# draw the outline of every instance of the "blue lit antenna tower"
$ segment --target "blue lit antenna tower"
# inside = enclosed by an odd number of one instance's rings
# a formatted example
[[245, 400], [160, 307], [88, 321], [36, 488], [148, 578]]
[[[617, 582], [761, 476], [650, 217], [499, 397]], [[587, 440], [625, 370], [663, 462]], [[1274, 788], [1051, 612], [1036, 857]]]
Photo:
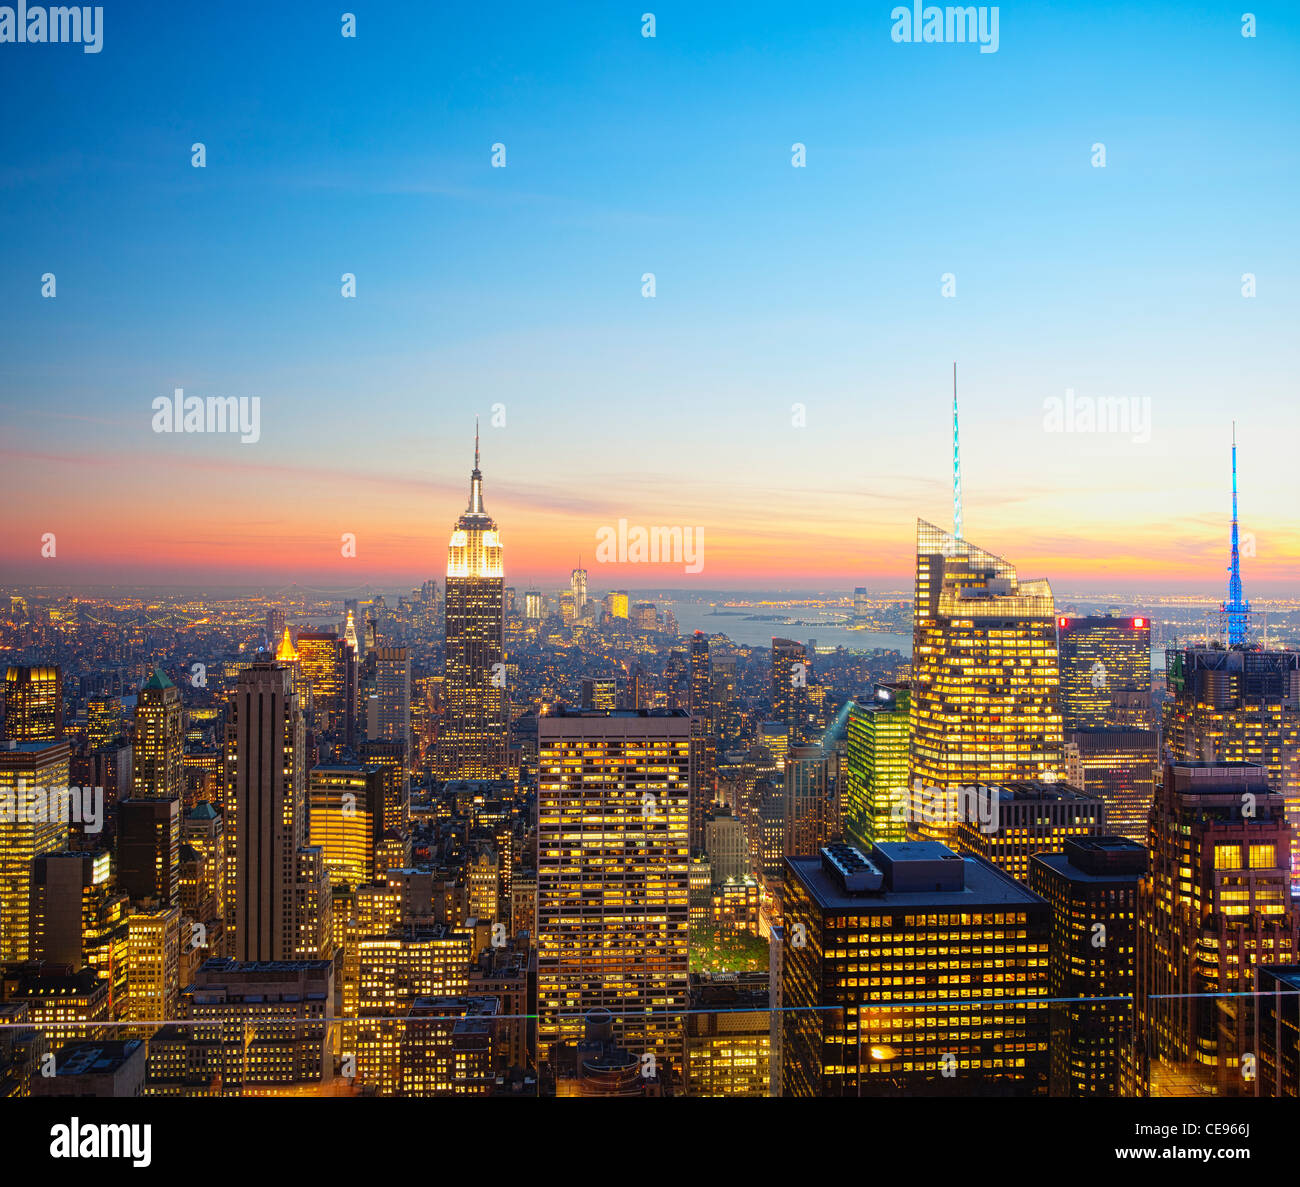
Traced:
[[1239, 550], [1237, 469], [1234, 421], [1232, 443], [1232, 496], [1231, 557], [1229, 570], [1228, 599], [1220, 608], [1226, 620], [1229, 646], [1244, 645], [1246, 641], [1250, 605], [1243, 597]]
[[957, 433], [957, 364], [953, 362], [953, 535], [962, 540], [962, 452]]

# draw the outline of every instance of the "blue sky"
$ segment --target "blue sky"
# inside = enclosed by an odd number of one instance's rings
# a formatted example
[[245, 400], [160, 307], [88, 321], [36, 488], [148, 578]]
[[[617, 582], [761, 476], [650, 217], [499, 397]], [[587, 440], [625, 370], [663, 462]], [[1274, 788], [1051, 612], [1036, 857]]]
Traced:
[[[1296, 529], [1297, 228], [1300, 7], [1256, 5], [1258, 36], [1241, 37], [1241, 5], [1000, 4], [1000, 50], [891, 42], [890, 4], [615, 4], [447, 6], [355, 3], [357, 38], [340, 37], [340, 5], [105, 6], [103, 53], [66, 46], [0, 46], [7, 117], [0, 125], [1, 424], [9, 454], [0, 490], [18, 511], [0, 545], [19, 580], [46, 575], [30, 544], [46, 520], [68, 525], [67, 577], [276, 574], [353, 515], [365, 533], [370, 578], [436, 570], [463, 493], [473, 415], [505, 403], [507, 427], [483, 430], [489, 502], [517, 559], [544, 577], [613, 520], [707, 524], [719, 558], [701, 581], [872, 579], [906, 574], [912, 520], [946, 516], [950, 362], [961, 364], [967, 534], [1067, 588], [1195, 584], [1217, 587], [1225, 536], [1227, 436], [1235, 415], [1243, 453], [1243, 525], [1258, 527], [1257, 589], [1290, 593], [1300, 572]], [[149, 402], [179, 386], [193, 393], [262, 397], [264, 433], [256, 447], [151, 434]], [[1151, 399], [1152, 441], [1043, 432], [1043, 401], [1070, 386], [1082, 395]], [[201, 533], [182, 529], [178, 505], [209, 521], [216, 496], [223, 516]], [[40, 299], [42, 273], [57, 274], [58, 298]], [[237, 557], [215, 547], [222, 532], [244, 541]], [[342, 273], [357, 275], [357, 299], [339, 297]], [[807, 169], [790, 168], [793, 142], [807, 145]], [[493, 143], [506, 144], [508, 168], [489, 167]], [[207, 168], [190, 167], [194, 141], [207, 146]], [[642, 12], [655, 12], [656, 38], [640, 36]], [[791, 427], [793, 402], [807, 405], [807, 428]], [[1255, 299], [1240, 296], [1244, 272], [1258, 276]], [[1106, 144], [1107, 168], [1091, 167], [1093, 143]], [[956, 298], [939, 296], [944, 272], [956, 275]], [[645, 271], [658, 279], [655, 299], [640, 296]]]

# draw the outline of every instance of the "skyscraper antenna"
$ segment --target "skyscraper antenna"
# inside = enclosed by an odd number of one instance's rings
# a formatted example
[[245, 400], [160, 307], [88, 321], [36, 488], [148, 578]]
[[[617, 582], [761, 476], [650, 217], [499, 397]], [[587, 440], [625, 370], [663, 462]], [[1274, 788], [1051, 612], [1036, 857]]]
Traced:
[[958, 406], [957, 395], [957, 363], [953, 362], [953, 398], [952, 413], [953, 435], [953, 495], [954, 535], [956, 539], [962, 539], [962, 509], [960, 463]]
[[1237, 468], [1234, 420], [1232, 430], [1232, 510], [1228, 596], [1221, 608], [1226, 622], [1229, 647], [1246, 644], [1250, 604], [1244, 600], [1240, 569]]
[[475, 423], [475, 451], [474, 470], [478, 471], [480, 467], [479, 446], [479, 419], [476, 414]]

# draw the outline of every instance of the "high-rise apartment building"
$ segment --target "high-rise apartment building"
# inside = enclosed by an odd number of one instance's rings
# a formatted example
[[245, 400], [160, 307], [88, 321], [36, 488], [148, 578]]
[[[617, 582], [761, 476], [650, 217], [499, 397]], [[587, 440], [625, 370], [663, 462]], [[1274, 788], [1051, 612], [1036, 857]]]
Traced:
[[1049, 946], [1049, 991], [1053, 1003], [1050, 1045], [1050, 1092], [1053, 1097], [1119, 1096], [1122, 1058], [1132, 1038], [1139, 882], [1146, 869], [1146, 848], [1115, 834], [1066, 839], [1062, 852], [1036, 854], [1030, 861], [1029, 888], [1048, 903], [1051, 911]]
[[622, 1045], [681, 1071], [684, 1014], [688, 990], [688, 803], [691, 780], [691, 717], [685, 713], [621, 712], [595, 714], [563, 713], [539, 719], [539, 758], [537, 906], [539, 1057], [549, 1059], [556, 1044], [582, 1039], [584, 1015], [602, 1006], [611, 1010]]
[[445, 610], [445, 720], [439, 741], [438, 772], [444, 778], [500, 779], [507, 772], [508, 703], [505, 689], [503, 548], [497, 525], [484, 509], [477, 432], [474, 468], [471, 475], [469, 503], [452, 533], [448, 550]]
[[709, 636], [699, 631], [695, 631], [690, 642], [689, 703], [689, 712], [705, 717], [710, 713], [710, 690], [711, 676]]
[[1150, 620], [1142, 616], [1059, 616], [1057, 620], [1060, 670], [1060, 705], [1066, 730], [1116, 728], [1131, 719], [1132, 696], [1145, 697], [1149, 704], [1151, 687], [1150, 650]]
[[816, 855], [787, 858], [781, 966], [783, 1096], [1046, 1095], [1048, 1079], [1048, 907], [1043, 900], [982, 859], [960, 856], [937, 842], [878, 843], [868, 855], [848, 844], [826, 846]]
[[906, 840], [907, 833], [908, 781], [910, 730], [910, 696], [906, 685], [878, 685], [873, 697], [851, 703], [846, 724], [847, 757], [842, 812], [846, 840], [862, 849], [874, 843]]
[[[1063, 760], [1062, 720], [1057, 703], [1058, 678], [1056, 624], [1052, 592], [1047, 580], [1020, 580], [1014, 565], [924, 521], [918, 521], [911, 696], [911, 796], [932, 798], [936, 789], [953, 799], [961, 786], [1032, 779], [1058, 774]], [[929, 812], [916, 803], [911, 814], [920, 835], [941, 841], [954, 835], [958, 813], [954, 802], [951, 811]]]

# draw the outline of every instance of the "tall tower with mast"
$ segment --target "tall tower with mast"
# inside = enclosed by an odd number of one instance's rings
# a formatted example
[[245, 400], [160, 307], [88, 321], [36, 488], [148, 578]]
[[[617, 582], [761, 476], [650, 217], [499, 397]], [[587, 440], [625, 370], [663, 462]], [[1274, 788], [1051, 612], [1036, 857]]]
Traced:
[[953, 397], [952, 414], [953, 436], [953, 489], [954, 537], [961, 541], [963, 532], [962, 519], [958, 407], [957, 394], [957, 363], [953, 362]]
[[479, 452], [478, 426], [476, 421], [474, 462], [467, 508], [457, 522], [449, 541], [444, 612], [445, 634], [444, 696], [446, 715], [435, 761], [435, 770], [441, 778], [501, 779], [507, 771], [508, 708], [505, 686], [503, 549], [499, 529], [484, 507]]
[[1249, 602], [1244, 599], [1240, 569], [1238, 510], [1237, 462], [1234, 420], [1232, 442], [1232, 511], [1229, 576], [1227, 601], [1221, 605], [1221, 612], [1226, 622], [1228, 644], [1231, 648], [1246, 644], [1250, 611]]

